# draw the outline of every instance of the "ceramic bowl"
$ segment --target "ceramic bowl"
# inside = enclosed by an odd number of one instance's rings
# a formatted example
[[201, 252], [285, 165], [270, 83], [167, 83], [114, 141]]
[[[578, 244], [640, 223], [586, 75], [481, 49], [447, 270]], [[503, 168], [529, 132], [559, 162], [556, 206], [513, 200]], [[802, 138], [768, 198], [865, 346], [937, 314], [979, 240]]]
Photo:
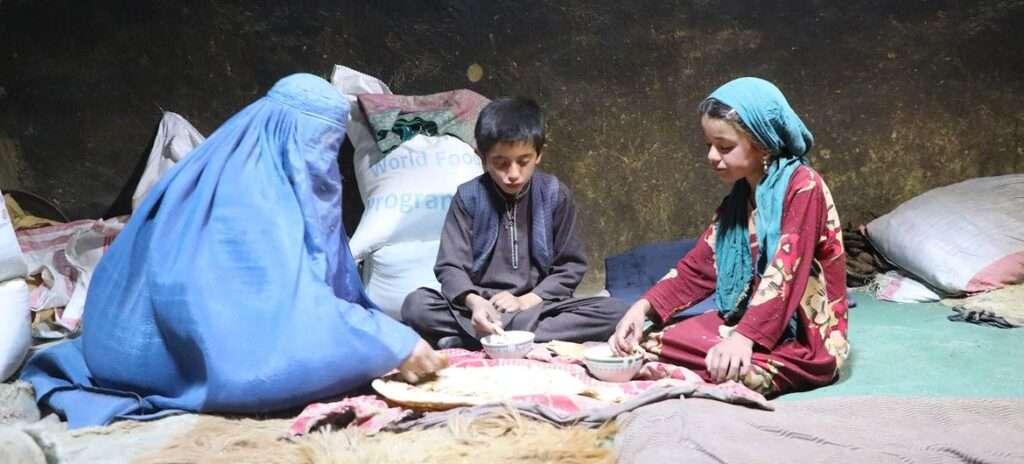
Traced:
[[611, 382], [626, 382], [631, 380], [641, 368], [643, 364], [643, 354], [638, 352], [632, 355], [621, 357], [615, 355], [607, 345], [601, 345], [584, 350], [584, 363], [592, 375], [600, 380]]
[[480, 340], [485, 352], [492, 358], [497, 359], [512, 359], [523, 358], [533, 347], [534, 333], [526, 331], [505, 331], [504, 335], [489, 335]]

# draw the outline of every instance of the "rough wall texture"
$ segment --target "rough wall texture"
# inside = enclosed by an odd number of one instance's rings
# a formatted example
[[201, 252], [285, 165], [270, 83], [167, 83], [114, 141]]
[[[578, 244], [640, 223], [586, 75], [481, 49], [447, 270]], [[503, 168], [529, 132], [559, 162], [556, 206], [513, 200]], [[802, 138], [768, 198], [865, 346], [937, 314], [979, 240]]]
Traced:
[[[324, 75], [338, 62], [383, 78], [398, 93], [415, 94], [467, 87], [489, 96], [523, 94], [537, 98], [548, 112], [551, 142], [544, 165], [576, 190], [594, 269], [586, 285], [599, 285], [602, 257], [648, 241], [697, 235], [727, 189], [707, 170], [695, 107], [717, 85], [740, 75], [759, 75], [777, 83], [817, 137], [812, 161], [830, 183], [845, 222], [862, 222], [930, 188], [968, 178], [1024, 171], [1024, 1], [793, 1], [698, 0], [645, 2], [595, 1], [408, 1], [362, 2], [333, 0], [285, 2], [3, 0], [0, 9], [0, 188], [24, 188], [50, 198], [74, 217], [98, 216], [105, 211], [146, 149], [162, 108], [181, 113], [207, 135], [222, 121], [267, 90], [277, 78], [299, 70]], [[473, 63], [483, 67], [483, 79], [471, 83], [466, 71]]]

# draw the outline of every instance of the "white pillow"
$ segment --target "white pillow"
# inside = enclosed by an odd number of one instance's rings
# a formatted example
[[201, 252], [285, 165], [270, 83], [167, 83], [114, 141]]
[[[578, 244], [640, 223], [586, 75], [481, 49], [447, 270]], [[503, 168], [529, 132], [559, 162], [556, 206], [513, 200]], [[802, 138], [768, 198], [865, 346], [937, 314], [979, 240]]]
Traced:
[[904, 203], [891, 212], [874, 220], [867, 225], [868, 236], [874, 246], [893, 264], [947, 294], [977, 293], [1024, 282], [1024, 174], [1008, 175], [973, 179], [931, 190]]

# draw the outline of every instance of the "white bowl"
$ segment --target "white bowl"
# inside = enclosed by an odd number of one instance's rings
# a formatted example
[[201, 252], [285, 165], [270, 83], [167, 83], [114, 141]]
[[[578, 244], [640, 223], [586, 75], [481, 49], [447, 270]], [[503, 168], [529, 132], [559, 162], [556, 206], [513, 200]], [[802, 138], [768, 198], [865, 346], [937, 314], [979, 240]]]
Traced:
[[639, 352], [628, 356], [621, 357], [614, 354], [608, 345], [601, 345], [584, 350], [584, 362], [591, 374], [598, 379], [609, 382], [626, 382], [632, 379], [641, 368], [643, 364], [643, 354]]
[[505, 331], [503, 336], [495, 334], [481, 338], [481, 344], [485, 351], [491, 358], [498, 359], [515, 359], [524, 357], [533, 347], [534, 333], [526, 331]]

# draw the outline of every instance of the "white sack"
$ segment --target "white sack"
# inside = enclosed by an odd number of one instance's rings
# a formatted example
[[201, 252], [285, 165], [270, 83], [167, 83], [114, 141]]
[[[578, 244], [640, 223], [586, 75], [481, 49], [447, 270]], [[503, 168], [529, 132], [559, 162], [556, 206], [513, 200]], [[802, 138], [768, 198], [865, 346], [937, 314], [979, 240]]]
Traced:
[[423, 242], [413, 241], [384, 246], [373, 253], [363, 262], [363, 272], [367, 293], [371, 300], [387, 314], [397, 320], [401, 320], [401, 306], [406, 296], [419, 287], [426, 287], [440, 290], [440, 285], [433, 272], [439, 246], [439, 240]]
[[92, 220], [80, 220], [64, 224], [21, 230], [16, 233], [28, 268], [28, 276], [42, 276], [43, 284], [33, 289], [29, 297], [30, 309], [34, 311], [65, 306], [70, 299], [78, 272], [66, 259], [65, 248], [77, 231], [90, 229], [96, 221]]
[[382, 154], [356, 99], [356, 95], [370, 93], [391, 94], [390, 89], [378, 79], [343, 66], [336, 66], [332, 78], [332, 84], [353, 103], [347, 133], [355, 149], [353, 161], [357, 182], [364, 205], [364, 212], [350, 243], [355, 260], [361, 261], [378, 248], [406, 241], [425, 241], [438, 240], [451, 198], [459, 185], [483, 173], [482, 166], [472, 147], [457, 138], [450, 136], [431, 137], [420, 135], [404, 143], [386, 155]]
[[102, 257], [109, 248], [113, 241], [126, 224], [127, 217], [123, 216], [95, 222], [92, 227], [77, 231], [68, 242], [65, 254], [67, 261], [77, 272], [73, 289], [68, 302], [58, 321], [59, 324], [70, 330], [75, 330], [79, 325], [84, 312], [84, 306], [92, 274]]
[[441, 229], [452, 197], [459, 185], [483, 173], [480, 162], [471, 146], [452, 136], [429, 137], [420, 135], [403, 143], [385, 156], [380, 150], [356, 99], [359, 94], [392, 94], [389, 88], [378, 79], [343, 66], [336, 66], [332, 78], [332, 84], [352, 102], [347, 134], [354, 147], [354, 168], [364, 211], [350, 244], [355, 259], [363, 263], [363, 280], [370, 298], [386, 313], [399, 321], [401, 305], [407, 295], [418, 287], [440, 288], [433, 271], [438, 249]]
[[356, 164], [356, 181], [365, 186], [364, 212], [350, 242], [354, 257], [362, 259], [379, 248], [407, 241], [426, 241], [439, 239], [448, 208], [458, 185], [477, 177], [482, 171], [479, 158], [469, 145], [452, 136], [432, 137], [417, 135], [390, 152], [379, 162], [370, 166]]
[[31, 325], [29, 317], [30, 313], [28, 305], [28, 287], [23, 279], [19, 278], [0, 283], [0, 383], [15, 373], [22, 363], [31, 343]]
[[23, 277], [27, 275], [27, 268], [13, 228], [12, 219], [3, 201], [3, 193], [0, 191], [0, 282], [19, 277]]
[[164, 112], [161, 120], [148, 157], [146, 167], [133, 194], [132, 201], [133, 210], [139, 206], [147, 194], [159, 181], [163, 174], [205, 140], [204, 136], [180, 115], [172, 112]]

